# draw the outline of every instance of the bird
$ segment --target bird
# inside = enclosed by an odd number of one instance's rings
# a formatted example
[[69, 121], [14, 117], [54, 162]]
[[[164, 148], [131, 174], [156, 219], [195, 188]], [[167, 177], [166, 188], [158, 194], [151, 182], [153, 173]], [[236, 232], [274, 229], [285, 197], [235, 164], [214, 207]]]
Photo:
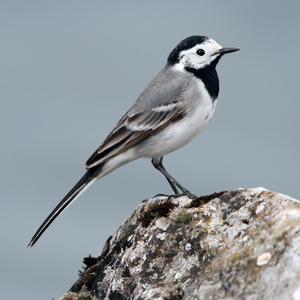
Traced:
[[155, 168], [165, 177], [176, 196], [183, 194], [191, 198], [196, 197], [170, 174], [163, 165], [163, 157], [167, 154], [176, 150], [187, 144], [197, 136], [207, 125], [213, 116], [219, 93], [219, 80], [216, 67], [223, 55], [241, 50], [231, 47], [223, 47], [210, 37], [198, 35], [192, 35], [179, 42], [168, 56], [167, 61], [161, 70], [146, 87], [132, 106], [117, 123], [104, 141], [89, 158], [86, 163], [86, 172], [81, 178], [54, 209], [37, 230], [27, 246], [32, 247], [55, 219], [78, 197], [97, 180], [105, 176], [125, 164], [140, 158], [149, 158]]

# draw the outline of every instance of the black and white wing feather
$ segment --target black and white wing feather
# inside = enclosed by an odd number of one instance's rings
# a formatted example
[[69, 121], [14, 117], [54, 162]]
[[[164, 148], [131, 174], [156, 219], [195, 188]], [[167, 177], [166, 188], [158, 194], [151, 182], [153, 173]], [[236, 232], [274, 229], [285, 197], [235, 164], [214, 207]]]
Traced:
[[181, 78], [165, 71], [158, 74], [145, 90], [133, 106], [121, 119], [99, 148], [98, 148], [86, 162], [86, 168], [89, 169], [101, 164], [139, 144], [146, 140], [154, 134], [162, 130], [171, 123], [175, 122], [183, 118], [186, 113], [183, 99], [184, 93], [187, 89], [188, 82], [185, 77]]
[[122, 118], [116, 127], [103, 143], [93, 154], [88, 160], [86, 164], [86, 168], [89, 169], [101, 164], [110, 159], [126, 151], [144, 141], [151, 136], [159, 131], [163, 130], [166, 126], [183, 118], [185, 114], [185, 110], [176, 103], [172, 103], [172, 104], [156, 107], [148, 111], [126, 116]]

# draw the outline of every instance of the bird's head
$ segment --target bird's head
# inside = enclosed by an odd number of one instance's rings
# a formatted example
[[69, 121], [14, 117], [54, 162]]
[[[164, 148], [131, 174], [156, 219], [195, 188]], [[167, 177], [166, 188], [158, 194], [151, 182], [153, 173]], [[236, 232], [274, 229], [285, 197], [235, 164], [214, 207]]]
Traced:
[[229, 48], [220, 46], [216, 41], [208, 37], [204, 36], [191, 36], [181, 41], [169, 54], [168, 60], [168, 64], [175, 67], [180, 70], [190, 69], [199, 70], [209, 66], [215, 67], [220, 59], [224, 54], [230, 53], [240, 50], [237, 48]]

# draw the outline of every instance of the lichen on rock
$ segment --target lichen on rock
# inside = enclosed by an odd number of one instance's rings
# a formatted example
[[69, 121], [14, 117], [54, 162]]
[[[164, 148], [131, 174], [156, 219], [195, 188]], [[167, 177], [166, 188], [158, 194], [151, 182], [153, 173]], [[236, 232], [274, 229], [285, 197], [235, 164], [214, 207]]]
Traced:
[[60, 299], [67, 300], [128, 299], [248, 299], [276, 300], [283, 299], [300, 300], [300, 202], [287, 196], [259, 188], [222, 192], [192, 200], [186, 197], [177, 198], [159, 197], [147, 200], [140, 204], [131, 216], [124, 222], [113, 236], [108, 239], [100, 256], [96, 258], [88, 257], [84, 260], [86, 266], [79, 278], [68, 293]]

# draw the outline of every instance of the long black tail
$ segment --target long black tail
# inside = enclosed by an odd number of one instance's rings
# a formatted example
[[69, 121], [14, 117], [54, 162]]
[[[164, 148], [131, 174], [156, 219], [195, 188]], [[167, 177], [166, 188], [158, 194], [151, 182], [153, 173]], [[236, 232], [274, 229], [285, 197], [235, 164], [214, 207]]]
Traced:
[[96, 178], [96, 177], [99, 172], [99, 167], [95, 169], [88, 170], [84, 175], [76, 184], [62, 200], [52, 211], [50, 214], [41, 225], [33, 236], [27, 247], [31, 247], [34, 245], [44, 232], [59, 215], [82, 193], [89, 187]]

